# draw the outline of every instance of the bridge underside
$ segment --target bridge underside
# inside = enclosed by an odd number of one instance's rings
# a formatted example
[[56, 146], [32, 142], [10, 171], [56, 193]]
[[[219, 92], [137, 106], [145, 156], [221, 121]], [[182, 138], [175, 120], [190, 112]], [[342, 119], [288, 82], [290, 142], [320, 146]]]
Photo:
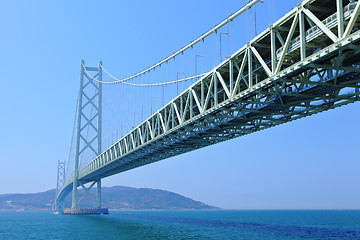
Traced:
[[[155, 140], [143, 145], [140, 149], [130, 152], [124, 156], [113, 160], [101, 168], [81, 178], [81, 180], [88, 182], [101, 177], [105, 177], [187, 152], [258, 131], [284, 123], [351, 103], [359, 100], [360, 69], [356, 72], [343, 70], [335, 74], [332, 69], [334, 69], [333, 60], [343, 56], [336, 52], [302, 68], [286, 76], [240, 98], [229, 103], [225, 103], [220, 107], [212, 112], [203, 115], [183, 126], [178, 128]], [[342, 52], [348, 56], [347, 62], [351, 69], [360, 65], [360, 45], [354, 43]], [[321, 79], [317, 82], [313, 82], [310, 78], [315, 76]]]
[[[83, 184], [200, 148], [245, 135], [341, 106], [360, 100], [359, 92], [360, 84], [360, 40], [359, 21], [360, 3], [338, 0], [328, 0], [330, 7], [327, 12], [322, 9], [318, 11], [325, 1], [305, 1], [244, 47], [235, 53], [180, 95], [96, 158], [79, 172], [79, 179]], [[71, 190], [72, 180], [69, 180], [58, 197], [64, 197]], [[342, 18], [337, 13], [340, 9], [343, 14]]]

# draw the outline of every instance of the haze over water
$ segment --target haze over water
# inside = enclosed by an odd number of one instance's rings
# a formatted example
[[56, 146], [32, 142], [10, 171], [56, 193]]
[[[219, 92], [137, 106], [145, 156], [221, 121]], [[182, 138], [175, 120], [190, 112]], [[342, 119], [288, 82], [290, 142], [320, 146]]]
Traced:
[[112, 212], [108, 215], [100, 216], [79, 216], [55, 215], [50, 212], [0, 212], [0, 239], [65, 239], [69, 240], [76, 239], [152, 239], [360, 239], [360, 210], [265, 210], [246, 210], [242, 211], [150, 211]]

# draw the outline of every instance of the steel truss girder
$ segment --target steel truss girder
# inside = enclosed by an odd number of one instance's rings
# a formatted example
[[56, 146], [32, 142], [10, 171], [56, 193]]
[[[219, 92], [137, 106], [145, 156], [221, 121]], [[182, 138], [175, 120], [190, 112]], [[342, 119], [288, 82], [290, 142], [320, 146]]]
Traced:
[[[102, 153], [79, 172], [79, 179], [84, 182], [88, 182], [196, 149], [237, 137], [245, 135], [304, 117], [351, 103], [359, 100], [360, 74], [360, 46], [359, 17], [360, 1], [346, 6], [338, 7], [336, 11], [323, 13], [316, 10], [325, 4], [320, 0], [305, 0], [282, 18], [195, 83], [186, 91], [174, 99]], [[341, 0], [327, 0], [337, 4], [345, 2]], [[66, 185], [70, 186], [73, 182], [70, 180]], [[338, 13], [338, 9], [343, 10], [342, 14]], [[337, 32], [340, 28], [343, 32]]]

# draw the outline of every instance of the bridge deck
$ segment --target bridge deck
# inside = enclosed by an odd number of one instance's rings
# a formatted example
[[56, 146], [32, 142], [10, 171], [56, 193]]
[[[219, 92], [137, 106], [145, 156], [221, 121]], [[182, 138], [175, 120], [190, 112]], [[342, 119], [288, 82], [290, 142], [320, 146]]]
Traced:
[[[94, 181], [118, 173], [190, 151], [248, 134], [357, 101], [359, 100], [360, 50], [360, 41], [359, 20], [360, 2], [350, 3], [345, 0], [307, 0], [300, 4], [280, 20], [223, 62], [181, 94], [92, 161], [79, 172], [79, 180], [83, 183]], [[58, 198], [62, 198], [72, 189], [72, 178], [64, 186]], [[343, 19], [339, 18], [336, 3], [343, 4]], [[322, 7], [325, 3], [329, 8], [325, 11]], [[340, 28], [343, 23], [344, 29]]]

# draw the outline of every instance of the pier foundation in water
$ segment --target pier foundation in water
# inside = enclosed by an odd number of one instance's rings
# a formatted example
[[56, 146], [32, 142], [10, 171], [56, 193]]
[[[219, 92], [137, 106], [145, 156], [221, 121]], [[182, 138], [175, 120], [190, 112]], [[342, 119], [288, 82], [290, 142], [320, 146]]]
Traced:
[[70, 215], [98, 215], [109, 214], [108, 208], [98, 208], [90, 209], [92, 208], [78, 209], [66, 208], [65, 210], [64, 208], [63, 214]]

